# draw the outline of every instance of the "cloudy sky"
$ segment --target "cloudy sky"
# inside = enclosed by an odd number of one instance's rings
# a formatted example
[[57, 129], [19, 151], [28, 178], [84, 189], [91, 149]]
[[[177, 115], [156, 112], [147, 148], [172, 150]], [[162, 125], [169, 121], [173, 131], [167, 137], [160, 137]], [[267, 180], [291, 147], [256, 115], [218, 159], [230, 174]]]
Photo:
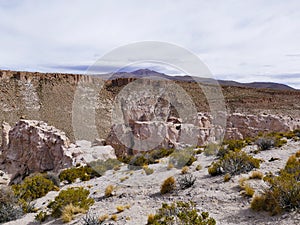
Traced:
[[193, 0], [153, 0], [149, 1], [143, 0], [111, 1], [97, 0], [0, 0], [0, 68], [4, 69], [52, 72], [70, 72], [83, 73], [86, 68], [106, 53], [119, 46], [139, 41], [151, 40], [172, 43], [187, 49], [197, 55], [209, 68], [216, 78], [234, 80], [242, 82], [259, 81], [270, 81], [284, 83], [300, 89], [300, 0], [270, 0], [262, 1], [250, 0], [246, 1], [238, 0], [201, 1]]

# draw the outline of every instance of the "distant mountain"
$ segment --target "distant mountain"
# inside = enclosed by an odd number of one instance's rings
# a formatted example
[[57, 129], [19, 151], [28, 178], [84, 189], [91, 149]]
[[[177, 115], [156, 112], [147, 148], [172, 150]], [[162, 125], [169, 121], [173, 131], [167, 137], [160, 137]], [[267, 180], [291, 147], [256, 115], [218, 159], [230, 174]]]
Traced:
[[118, 72], [109, 77], [109, 75], [100, 75], [101, 78], [113, 80], [113, 79], [122, 78], [147, 78], [151, 77], [153, 79], [165, 79], [177, 81], [194, 82], [199, 82], [205, 84], [213, 84], [217, 81], [220, 85], [227, 86], [247, 87], [252, 88], [263, 88], [279, 90], [295, 90], [295, 89], [287, 85], [278, 83], [268, 82], [258, 82], [244, 83], [240, 83], [235, 81], [227, 80], [217, 80], [210, 78], [194, 77], [186, 75], [180, 76], [172, 76], [152, 70], [148, 69], [140, 69], [135, 71], [129, 72]]

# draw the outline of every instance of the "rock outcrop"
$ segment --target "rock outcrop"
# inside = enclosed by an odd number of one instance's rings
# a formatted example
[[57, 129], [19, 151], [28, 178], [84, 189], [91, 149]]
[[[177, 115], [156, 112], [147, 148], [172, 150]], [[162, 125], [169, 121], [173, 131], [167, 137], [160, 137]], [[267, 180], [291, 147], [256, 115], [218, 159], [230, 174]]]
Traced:
[[[160, 148], [175, 148], [181, 144], [186, 144], [194, 146], [199, 146], [204, 145], [210, 142], [216, 142], [224, 139], [242, 139], [248, 137], [255, 137], [258, 133], [281, 132], [286, 132], [291, 130], [300, 129], [300, 118], [294, 118], [286, 116], [269, 115], [265, 114], [255, 115], [247, 115], [239, 113], [233, 113], [228, 116], [226, 129], [223, 127], [215, 126], [211, 115], [207, 113], [200, 113], [199, 112], [194, 124], [182, 123], [180, 118], [171, 117], [164, 122], [152, 121], [131, 121], [130, 125], [120, 124], [114, 125], [106, 142], [114, 147], [118, 156], [122, 156], [128, 154], [134, 154], [135, 152], [155, 149]], [[219, 116], [224, 116], [221, 112]]]
[[[71, 157], [66, 154], [68, 148], [70, 143], [64, 132], [61, 131], [52, 126], [49, 126], [45, 123], [41, 121], [29, 120], [20, 120], [14, 127], [9, 130], [7, 141], [2, 143], [2, 164], [4, 167], [5, 171], [12, 175], [12, 180], [16, 180], [21, 179], [31, 173], [35, 172], [54, 171], [71, 166], [73, 161]], [[7, 129], [4, 129], [3, 135], [7, 137]], [[7, 124], [4, 127], [9, 128]]]
[[1, 169], [3, 170], [11, 176], [11, 182], [18, 183], [26, 176], [32, 173], [50, 171], [57, 172], [61, 169], [69, 167], [78, 163], [82, 164], [86, 164], [92, 161], [99, 160], [106, 160], [110, 158], [116, 158], [114, 150], [111, 146], [106, 145], [105, 140], [97, 140], [92, 143], [87, 141], [77, 141], [76, 144], [71, 144], [65, 133], [42, 121], [30, 120], [20, 120], [12, 129], [8, 123], [3, 123], [2, 128], [2, 136], [3, 140], [1, 148], [2, 154], [0, 155], [1, 165]]

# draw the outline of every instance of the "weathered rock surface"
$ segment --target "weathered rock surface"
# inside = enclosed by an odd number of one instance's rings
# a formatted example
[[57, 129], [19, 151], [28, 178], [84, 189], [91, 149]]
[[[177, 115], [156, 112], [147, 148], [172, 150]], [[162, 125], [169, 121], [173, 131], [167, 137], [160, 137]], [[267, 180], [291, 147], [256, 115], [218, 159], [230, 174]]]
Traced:
[[[8, 141], [2, 143], [2, 164], [6, 172], [13, 175], [11, 180], [20, 179], [34, 172], [40, 172], [52, 170], [55, 171], [72, 165], [72, 158], [65, 153], [70, 144], [69, 140], [66, 136], [65, 133], [52, 126], [49, 126], [45, 123], [41, 121], [27, 120], [20, 120], [14, 127], [9, 130], [8, 137]], [[4, 129], [4, 135], [7, 135], [7, 129]], [[6, 123], [5, 127], [9, 128]]]
[[225, 132], [225, 139], [242, 139], [246, 137], [254, 137], [260, 132], [266, 133], [271, 132], [285, 132], [300, 128], [300, 119], [285, 116], [269, 115], [264, 114], [256, 115], [247, 115], [239, 113], [233, 113], [228, 116], [226, 129], [218, 126], [214, 126], [212, 116], [207, 113], [200, 113], [199, 112], [194, 124], [182, 123], [180, 119], [173, 117], [164, 122], [152, 121], [131, 121], [129, 125], [121, 124], [114, 125], [108, 138], [107, 143], [113, 146], [116, 150], [116, 154], [120, 156], [133, 153], [137, 151], [151, 150], [157, 148], [175, 148], [181, 143], [188, 144], [194, 146], [201, 146], [206, 144], [209, 142], [214, 142], [222, 140]]
[[99, 146], [99, 143], [92, 146], [91, 142], [85, 141], [79, 141], [75, 144], [71, 144], [65, 133], [52, 126], [47, 125], [45, 122], [32, 120], [21, 120], [12, 128], [6, 123], [3, 124], [3, 134], [4, 140], [1, 147], [2, 151], [1, 158], [1, 166], [4, 171], [11, 175], [13, 182], [18, 182], [31, 173], [38, 172], [52, 171], [57, 172], [61, 169], [69, 167], [78, 163], [86, 164], [92, 161], [100, 159], [105, 160], [109, 158], [116, 158], [114, 150], [111, 146]]

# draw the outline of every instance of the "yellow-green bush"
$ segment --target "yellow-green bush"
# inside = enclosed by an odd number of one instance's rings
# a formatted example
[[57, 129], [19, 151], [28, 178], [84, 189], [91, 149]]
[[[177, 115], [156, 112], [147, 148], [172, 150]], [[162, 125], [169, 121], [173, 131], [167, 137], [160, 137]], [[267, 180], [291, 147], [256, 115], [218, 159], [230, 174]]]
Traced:
[[213, 176], [228, 173], [232, 175], [236, 175], [247, 172], [251, 171], [254, 168], [259, 168], [260, 164], [260, 160], [255, 158], [254, 158], [243, 151], [239, 150], [235, 150], [237, 151], [231, 151], [222, 158], [217, 161], [212, 163], [208, 170], [209, 174]]
[[93, 174], [96, 176], [100, 176], [104, 175], [106, 171], [111, 170], [112, 170], [118, 166], [122, 165], [121, 164], [120, 160], [116, 159], [108, 159], [106, 160], [100, 160], [94, 161], [89, 163], [89, 167], [92, 168], [93, 171], [96, 172], [97, 175]]
[[176, 188], [176, 181], [174, 177], [172, 176], [168, 178], [167, 178], [163, 183], [161, 187], [160, 193], [163, 194], [169, 193], [173, 192]]
[[72, 204], [73, 206], [77, 206], [83, 209], [88, 210], [90, 206], [94, 204], [94, 199], [90, 198], [89, 197], [90, 192], [82, 187], [72, 187], [74, 188], [70, 188], [61, 191], [54, 201], [50, 202], [48, 206], [52, 211], [51, 215], [54, 217], [60, 217], [65, 206]]
[[174, 224], [197, 225], [214, 225], [217, 223], [216, 222], [213, 218], [209, 217], [209, 213], [208, 212], [204, 212], [200, 213], [199, 212], [196, 208], [195, 203], [191, 202], [174, 202], [176, 203], [171, 203], [170, 205], [166, 203], [163, 203], [161, 208], [159, 209], [155, 215], [152, 214], [148, 216], [148, 225]]
[[261, 195], [254, 197], [251, 203], [251, 208], [257, 211], [262, 210], [269, 211], [272, 215], [277, 214], [282, 212], [300, 208], [300, 193], [299, 170], [300, 162], [298, 158], [294, 155], [289, 158], [286, 164], [285, 168], [281, 170], [279, 176], [274, 176], [271, 174], [265, 177], [264, 180], [269, 183], [269, 188], [264, 190], [264, 191]]
[[22, 199], [26, 201], [31, 201], [41, 197], [45, 196], [49, 191], [58, 190], [58, 187], [55, 186], [53, 182], [45, 177], [46, 176], [42, 174], [38, 174], [33, 176], [27, 177], [24, 180], [21, 184], [13, 185], [12, 187], [17, 198]]
[[73, 220], [75, 215], [79, 214], [83, 214], [86, 213], [87, 210], [82, 208], [78, 206], [75, 206], [71, 203], [67, 205], [63, 208], [62, 213], [62, 214], [61, 218], [64, 223], [67, 223]]
[[91, 179], [92, 178], [97, 177], [100, 175], [94, 169], [88, 166], [83, 166], [85, 167], [79, 167], [69, 168], [62, 171], [61, 172], [59, 175], [60, 182], [61, 181], [67, 181], [68, 183], [72, 183], [78, 178], [82, 181], [86, 181]]
[[220, 148], [218, 144], [213, 143], [209, 143], [205, 148], [204, 151], [204, 155], [207, 156], [216, 155], [218, 152], [219, 148]]
[[186, 149], [182, 150], [178, 150], [174, 151], [170, 157], [170, 161], [169, 162], [175, 166], [177, 168], [181, 168], [185, 166], [189, 166], [191, 165], [197, 160], [194, 155], [195, 155], [195, 152], [193, 150], [189, 149]]

